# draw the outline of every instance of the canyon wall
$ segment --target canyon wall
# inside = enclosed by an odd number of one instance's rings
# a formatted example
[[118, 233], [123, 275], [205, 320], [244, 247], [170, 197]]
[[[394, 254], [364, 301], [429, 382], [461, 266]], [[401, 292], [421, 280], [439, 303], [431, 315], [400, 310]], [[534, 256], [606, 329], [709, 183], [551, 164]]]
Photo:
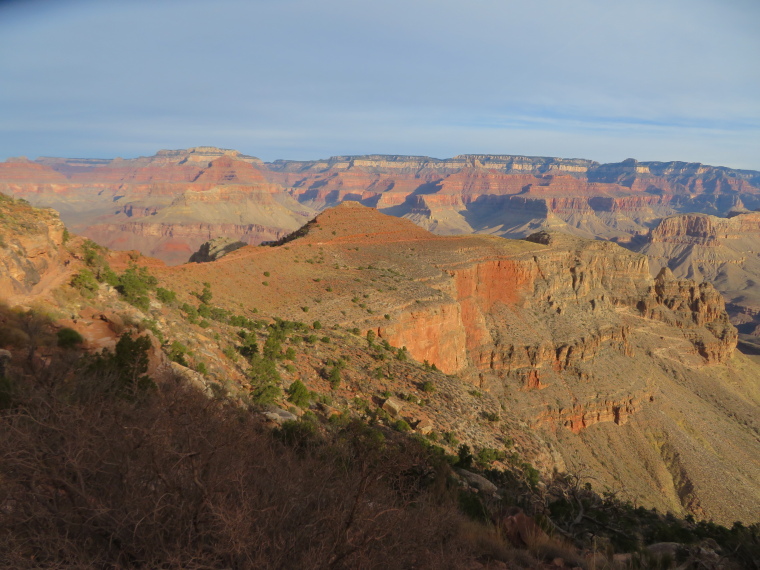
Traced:
[[[233, 150], [197, 146], [187, 150], [161, 150], [155, 156], [130, 159], [14, 159], [0, 165], [0, 191], [29, 199], [36, 205], [57, 207], [70, 228], [102, 241], [105, 227], [120, 234], [104, 245], [119, 247], [123, 242], [175, 264], [199, 246], [198, 240], [162, 247], [150, 239], [162, 240], [161, 232], [139, 230], [140, 224], [154, 224], [158, 215], [168, 224], [203, 223], [212, 228], [213, 237], [241, 238], [236, 226], [249, 225], [249, 243], [268, 241], [279, 232], [288, 232], [326, 208], [351, 199], [395, 216], [407, 218], [427, 229], [443, 235], [483, 232], [508, 237], [524, 237], [540, 229], [557, 230], [588, 238], [604, 238], [626, 243], [634, 241], [664, 218], [684, 211], [723, 215], [746, 208], [760, 207], [760, 173], [689, 163], [638, 162], [632, 159], [613, 164], [600, 164], [590, 160], [502, 155], [461, 155], [448, 159], [394, 155], [337, 156], [322, 160], [264, 162]], [[240, 214], [228, 206], [239, 202], [239, 193], [273, 197], [269, 204]], [[209, 209], [188, 211], [179, 199], [191, 196]], [[101, 230], [87, 231], [97, 225]]]

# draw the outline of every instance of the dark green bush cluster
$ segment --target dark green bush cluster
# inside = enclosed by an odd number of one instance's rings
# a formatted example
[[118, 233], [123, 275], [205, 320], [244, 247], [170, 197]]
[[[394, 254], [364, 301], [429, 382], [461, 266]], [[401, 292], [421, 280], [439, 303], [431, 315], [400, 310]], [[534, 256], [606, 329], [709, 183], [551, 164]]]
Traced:
[[257, 341], [257, 335], [249, 330], [243, 329], [238, 332], [238, 336], [240, 340], [240, 344], [238, 347], [238, 352], [250, 362], [259, 353], [259, 349]]
[[342, 358], [338, 358], [340, 359], [328, 361], [328, 366], [322, 372], [322, 376], [329, 382], [332, 389], [334, 390], [339, 387], [342, 379], [341, 372], [346, 367], [346, 361]]
[[492, 448], [480, 448], [477, 452], [475, 458], [479, 466], [486, 467], [496, 461], [503, 461], [506, 457], [506, 453], [502, 451]]
[[288, 400], [297, 406], [303, 408], [307, 408], [312, 398], [312, 394], [300, 380], [296, 380], [287, 388]]
[[170, 305], [176, 303], [177, 297], [175, 292], [171, 290], [157, 286], [156, 291], [156, 299], [162, 303]]
[[134, 398], [138, 393], [156, 387], [152, 380], [147, 374], [149, 358], [148, 352], [151, 346], [150, 339], [146, 336], [138, 336], [134, 337], [128, 332], [121, 336], [113, 351], [104, 350], [90, 358], [87, 370], [93, 377], [103, 378], [104, 382], [97, 388], [105, 393], [109, 393], [119, 397]]
[[88, 297], [92, 296], [92, 294], [98, 290], [99, 286], [98, 280], [97, 280], [91, 269], [83, 268], [71, 279], [71, 285], [78, 290], [83, 296]]
[[231, 315], [228, 320], [228, 324], [232, 326], [244, 328], [252, 331], [256, 330], [260, 330], [266, 326], [266, 322], [262, 320], [257, 320], [249, 319], [243, 316], [235, 315]]
[[80, 333], [73, 329], [65, 327], [57, 331], [57, 345], [62, 348], [73, 348], [83, 343], [85, 338]]
[[285, 358], [289, 355], [283, 352], [281, 344], [287, 340], [287, 334], [308, 328], [304, 323], [291, 321], [275, 318], [275, 322], [268, 325], [268, 334], [261, 351], [261, 355], [255, 353], [249, 360], [251, 365], [248, 374], [252, 382], [252, 389], [251, 396], [254, 403], [261, 405], [271, 404], [276, 399], [281, 396], [281, 378], [276, 366], [277, 361]]
[[117, 279], [116, 289], [124, 298], [128, 302], [144, 311], [149, 310], [149, 300], [148, 293], [157, 287], [157, 279], [148, 272], [147, 268], [143, 266], [139, 267], [133, 265], [124, 271]]
[[189, 366], [189, 365], [185, 357], [189, 353], [187, 346], [176, 340], [171, 343], [167, 354], [170, 359], [171, 360], [183, 366]]

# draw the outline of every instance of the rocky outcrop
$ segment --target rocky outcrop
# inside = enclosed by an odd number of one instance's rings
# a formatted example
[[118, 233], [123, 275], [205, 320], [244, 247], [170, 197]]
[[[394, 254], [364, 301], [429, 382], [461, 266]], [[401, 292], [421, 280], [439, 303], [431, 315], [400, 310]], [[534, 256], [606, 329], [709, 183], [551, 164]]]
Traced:
[[645, 402], [653, 402], [654, 396], [649, 392], [644, 391], [634, 396], [626, 397], [618, 400], [614, 399], [604, 399], [581, 403], [576, 403], [567, 408], [555, 407], [550, 406], [536, 418], [534, 425], [538, 426], [563, 427], [575, 433], [579, 433], [584, 429], [601, 422], [611, 422], [617, 425], [622, 425], [628, 422], [629, 418], [639, 410]]
[[202, 263], [215, 261], [220, 258], [229, 253], [247, 245], [246, 243], [227, 237], [220, 237], [203, 243], [199, 249], [190, 257], [189, 262], [194, 263]]
[[670, 217], [663, 220], [648, 233], [648, 243], [665, 243], [674, 244], [715, 246], [729, 240], [734, 240], [753, 235], [760, 235], [760, 212], [734, 214], [731, 218], [722, 218], [710, 215], [693, 213]]
[[14, 200], [0, 193], [0, 291], [5, 295], [29, 293], [45, 277], [60, 269], [62, 255], [60, 250], [64, 237], [64, 226], [55, 211], [51, 209], [35, 209], [22, 200]]
[[688, 278], [712, 283], [725, 299], [732, 322], [745, 332], [749, 332], [760, 323], [756, 316], [760, 308], [760, 294], [755, 285], [760, 277], [760, 260], [757, 243], [760, 238], [760, 212], [736, 212], [727, 218], [703, 214], [686, 214], [665, 218], [655, 227], [650, 230], [645, 240], [634, 240], [628, 247], [649, 257], [652, 271], [657, 273], [666, 266], [677, 279]]

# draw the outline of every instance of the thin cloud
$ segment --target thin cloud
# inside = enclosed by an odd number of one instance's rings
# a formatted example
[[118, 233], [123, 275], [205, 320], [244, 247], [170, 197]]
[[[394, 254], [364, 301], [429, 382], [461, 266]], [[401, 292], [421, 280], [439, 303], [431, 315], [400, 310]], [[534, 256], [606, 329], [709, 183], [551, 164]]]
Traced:
[[493, 152], [579, 156], [604, 160], [611, 154], [641, 157], [662, 151], [661, 160], [673, 158], [760, 168], [760, 67], [754, 62], [760, 51], [760, 37], [755, 33], [760, 7], [756, 2], [705, 0], [642, 1], [634, 5], [599, 0], [511, 2], [428, 0], [358, 4], [346, 0], [304, 1], [182, 1], [112, 3], [37, 1], [0, 5], [0, 156], [78, 153], [96, 156], [150, 154], [158, 148], [218, 144], [268, 158], [312, 158], [342, 153], [383, 152], [423, 154]]

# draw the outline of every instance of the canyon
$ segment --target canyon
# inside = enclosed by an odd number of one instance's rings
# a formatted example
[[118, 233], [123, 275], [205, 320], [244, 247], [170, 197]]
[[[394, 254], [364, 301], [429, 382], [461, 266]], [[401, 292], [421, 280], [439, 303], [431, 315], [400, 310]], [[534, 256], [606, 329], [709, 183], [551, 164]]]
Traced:
[[313, 161], [278, 160], [268, 163], [236, 151], [209, 147], [197, 147], [184, 150], [161, 150], [154, 156], [131, 159], [68, 159], [64, 158], [10, 159], [0, 165], [0, 191], [29, 200], [32, 204], [57, 208], [67, 226], [111, 248], [136, 249], [172, 264], [183, 263], [204, 242], [223, 235], [252, 244], [275, 240], [296, 229], [323, 209], [351, 199], [391, 215], [406, 218], [437, 234], [485, 233], [519, 239], [541, 229], [564, 231], [585, 238], [614, 240], [624, 244], [647, 234], [663, 217], [694, 212], [723, 216], [760, 207], [760, 172], [679, 162], [638, 162], [632, 159], [613, 164], [600, 164], [591, 160], [499, 155], [461, 155], [449, 159], [388, 155], [339, 156]]
[[[0, 164], [0, 191], [58, 209], [67, 227], [108, 247], [137, 250], [169, 264], [131, 254], [184, 300], [193, 299], [203, 282], [211, 285], [217, 305], [229, 311], [243, 309], [269, 319], [313, 320], [329, 331], [356, 330], [363, 337], [370, 335], [437, 369], [437, 383], [447, 388], [425, 408], [405, 403], [417, 419], [473, 445], [496, 447], [506, 434], [541, 472], [565, 471], [590, 477], [598, 488], [621, 493], [632, 503], [723, 522], [753, 519], [760, 508], [760, 390], [758, 365], [736, 350], [738, 335], [731, 321], [745, 327], [753, 323], [752, 279], [758, 215], [747, 210], [759, 202], [760, 173], [689, 164], [625, 162], [607, 166], [585, 160], [473, 155], [444, 160], [396, 156], [336, 157], [323, 161], [266, 163], [233, 151], [202, 147], [129, 160], [13, 159]], [[4, 285], [27, 297], [65, 284], [70, 271], [62, 224], [50, 209], [37, 216], [23, 201], [6, 201], [6, 219], [19, 221], [3, 228]], [[225, 375], [244, 386], [245, 378], [225, 361], [207, 330], [183, 323], [175, 332], [207, 359], [215, 382]], [[312, 390], [321, 387], [320, 364], [302, 361], [294, 372], [282, 371], [287, 381], [302, 379]], [[204, 243], [222, 235], [231, 241], [208, 247], [197, 259], [209, 262], [182, 264]], [[350, 364], [350, 372], [375, 387], [370, 365]], [[135, 320], [167, 318], [158, 305]], [[501, 436], [481, 415], [501, 415]], [[202, 385], [202, 373], [187, 374]], [[729, 295], [730, 316], [721, 293]]]
[[199, 147], [181, 150], [159, 150], [154, 156], [124, 159], [19, 158], [0, 163], [0, 191], [39, 206], [56, 208], [70, 230], [113, 249], [134, 249], [173, 265], [187, 262], [204, 242], [223, 237], [253, 245], [275, 241], [302, 226], [319, 212], [349, 199], [408, 220], [441, 236], [480, 233], [520, 239], [541, 230], [567, 233], [585, 238], [613, 241], [649, 257], [653, 277], [666, 265], [678, 276], [710, 281], [723, 294], [733, 323], [741, 329], [743, 341], [754, 343], [760, 326], [760, 301], [754, 285], [760, 281], [760, 264], [754, 244], [759, 229], [753, 209], [760, 207], [760, 172], [679, 162], [641, 162], [631, 159], [607, 165], [588, 160], [500, 155], [462, 155], [448, 159], [395, 155], [338, 156], [314, 161], [277, 160], [267, 163], [234, 150]]

